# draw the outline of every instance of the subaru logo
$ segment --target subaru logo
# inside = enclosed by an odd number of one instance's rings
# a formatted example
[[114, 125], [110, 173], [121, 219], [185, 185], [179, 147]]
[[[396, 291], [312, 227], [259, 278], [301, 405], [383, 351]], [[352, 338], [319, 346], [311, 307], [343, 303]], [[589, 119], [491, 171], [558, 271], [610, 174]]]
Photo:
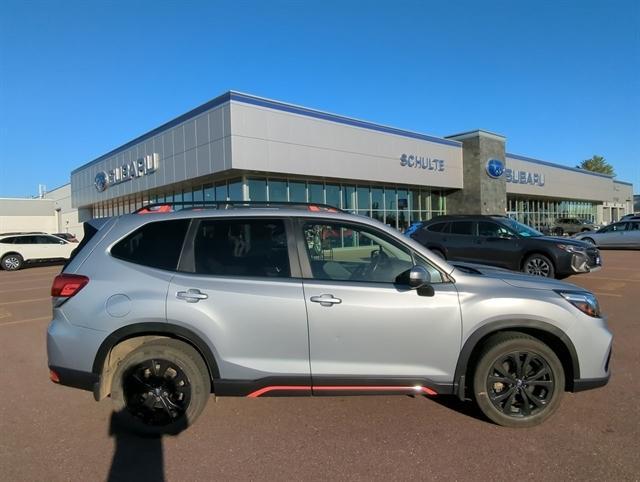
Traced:
[[104, 192], [108, 185], [108, 181], [107, 174], [103, 171], [101, 171], [96, 174], [94, 182], [96, 188], [98, 192]]
[[498, 178], [502, 176], [505, 170], [504, 162], [500, 160], [496, 159], [489, 159], [486, 166], [486, 171], [489, 176], [493, 178]]

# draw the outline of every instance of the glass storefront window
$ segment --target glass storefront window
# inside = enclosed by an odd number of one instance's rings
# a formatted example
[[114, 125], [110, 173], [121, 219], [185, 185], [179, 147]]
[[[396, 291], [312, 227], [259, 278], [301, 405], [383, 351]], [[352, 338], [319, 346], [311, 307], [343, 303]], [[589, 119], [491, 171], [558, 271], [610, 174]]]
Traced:
[[355, 186], [343, 186], [343, 209], [350, 211], [356, 210], [356, 190]]
[[197, 202], [201, 202], [204, 201], [204, 196], [203, 187], [199, 187], [193, 190], [193, 201], [197, 203]]
[[308, 203], [315, 203], [324, 204], [324, 193], [323, 184], [319, 183], [313, 183], [309, 182], [308, 185]]
[[229, 200], [236, 201], [240, 201], [244, 200], [243, 193], [243, 183], [239, 180], [235, 180], [237, 181], [232, 181], [228, 183], [228, 192]]
[[330, 184], [326, 184], [326, 204], [339, 208], [341, 207], [340, 198], [341, 193], [339, 185]]
[[[249, 197], [249, 201], [256, 201], [260, 202], [267, 201], [267, 183], [266, 179], [248, 179]], [[242, 198], [238, 199], [241, 200]]]
[[306, 202], [306, 183], [298, 181], [289, 181], [289, 200], [292, 202], [302, 202], [302, 203]]
[[365, 211], [367, 216], [370, 209], [371, 208], [370, 191], [369, 187], [363, 186], [357, 186], [357, 209], [361, 212]]
[[371, 206], [373, 210], [384, 210], [384, 198], [383, 189], [379, 188], [371, 188]]
[[286, 181], [282, 180], [277, 180], [269, 179], [268, 183], [269, 201], [280, 202], [287, 202], [287, 186]]

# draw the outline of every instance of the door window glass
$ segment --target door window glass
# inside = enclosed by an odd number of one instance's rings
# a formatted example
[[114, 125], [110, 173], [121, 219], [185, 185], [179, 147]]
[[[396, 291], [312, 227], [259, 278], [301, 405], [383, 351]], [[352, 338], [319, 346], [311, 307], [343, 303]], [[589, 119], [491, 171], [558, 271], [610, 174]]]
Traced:
[[200, 224], [194, 240], [194, 250], [195, 272], [199, 274], [226, 276], [275, 277], [290, 277], [290, 268], [285, 228], [283, 220], [259, 219], [248, 220], [244, 219], [203, 219]]
[[[314, 279], [323, 280], [369, 282], [394, 283], [399, 275], [410, 269], [414, 264], [413, 256], [408, 248], [382, 233], [364, 227], [331, 223], [306, 223], [304, 227], [304, 239]], [[441, 274], [425, 260], [416, 260], [431, 272], [432, 282], [442, 282]]]
[[446, 232], [447, 230], [445, 229], [448, 223], [444, 222], [440, 223], [436, 223], [432, 225], [427, 226], [426, 228], [428, 231], [437, 232]]
[[635, 222], [631, 223], [627, 223], [629, 224], [629, 230], [633, 231], [637, 231], [640, 230], [640, 222]]
[[505, 227], [495, 223], [483, 221], [478, 222], [478, 228], [479, 236], [488, 237], [506, 237], [512, 235], [512, 232]]
[[451, 223], [450, 231], [452, 234], [465, 235], [473, 235], [473, 223], [470, 221], [457, 221]]

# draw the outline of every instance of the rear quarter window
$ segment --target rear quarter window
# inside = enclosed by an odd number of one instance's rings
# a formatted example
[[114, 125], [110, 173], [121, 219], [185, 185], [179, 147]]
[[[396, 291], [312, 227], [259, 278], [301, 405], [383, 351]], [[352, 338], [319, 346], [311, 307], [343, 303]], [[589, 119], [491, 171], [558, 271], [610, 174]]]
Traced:
[[159, 221], [151, 222], [139, 228], [114, 245], [111, 250], [111, 256], [137, 264], [165, 270], [176, 271], [187, 229], [190, 222], [189, 218], [179, 220]]
[[440, 222], [442, 223], [437, 223], [427, 226], [425, 229], [432, 232], [442, 232], [446, 231], [446, 227], [448, 223], [444, 222]]

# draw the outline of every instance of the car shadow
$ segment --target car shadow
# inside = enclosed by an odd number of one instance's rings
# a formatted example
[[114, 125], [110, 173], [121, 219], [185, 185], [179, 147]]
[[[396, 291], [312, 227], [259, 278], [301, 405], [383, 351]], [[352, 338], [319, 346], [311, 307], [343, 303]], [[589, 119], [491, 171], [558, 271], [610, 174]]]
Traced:
[[474, 402], [469, 400], [465, 401], [461, 401], [458, 397], [452, 396], [444, 396], [440, 397], [429, 398], [436, 403], [453, 411], [486, 423], [492, 424], [494, 423], [484, 416], [478, 407]]
[[[109, 430], [109, 435], [114, 438], [115, 450], [107, 478], [108, 482], [137, 480], [152, 481], [164, 481], [164, 458], [162, 440], [163, 435], [147, 436], [141, 436], [131, 431], [126, 422], [126, 418], [122, 412], [113, 412], [110, 419]], [[175, 432], [175, 435], [186, 428], [186, 424]]]

